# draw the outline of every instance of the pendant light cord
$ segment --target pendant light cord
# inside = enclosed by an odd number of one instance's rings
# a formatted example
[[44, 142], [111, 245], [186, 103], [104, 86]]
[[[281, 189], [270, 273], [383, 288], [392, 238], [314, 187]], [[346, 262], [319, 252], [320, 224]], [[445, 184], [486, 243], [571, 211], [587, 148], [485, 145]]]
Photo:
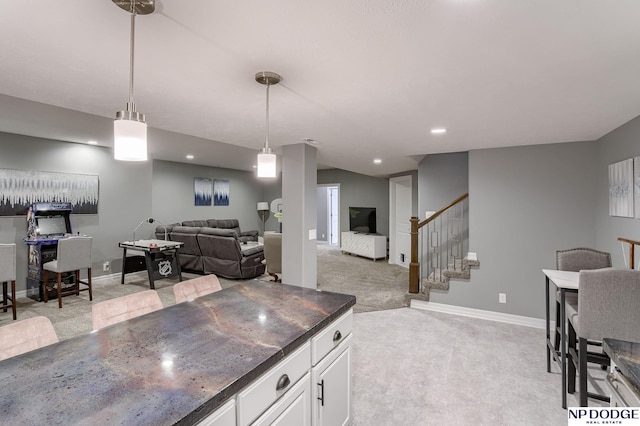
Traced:
[[269, 147], [269, 87], [270, 85], [268, 80], [267, 79], [266, 86], [266, 116], [265, 137], [265, 151], [268, 151]]
[[131, 26], [130, 49], [130, 71], [129, 94], [129, 101], [127, 105], [127, 109], [135, 113], [135, 107], [133, 95], [134, 85], [134, 49], [135, 27], [135, 19], [136, 13], [135, 4], [135, 0], [131, 4]]

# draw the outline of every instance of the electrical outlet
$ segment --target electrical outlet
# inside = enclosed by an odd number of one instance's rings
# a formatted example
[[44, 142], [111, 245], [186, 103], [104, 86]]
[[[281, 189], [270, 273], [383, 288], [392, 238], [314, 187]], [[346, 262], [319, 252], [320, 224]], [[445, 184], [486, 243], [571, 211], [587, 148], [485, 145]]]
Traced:
[[110, 269], [110, 263], [109, 261], [105, 261], [103, 264], [103, 271], [108, 272]]
[[506, 293], [499, 293], [499, 303], [507, 304], [506, 303]]

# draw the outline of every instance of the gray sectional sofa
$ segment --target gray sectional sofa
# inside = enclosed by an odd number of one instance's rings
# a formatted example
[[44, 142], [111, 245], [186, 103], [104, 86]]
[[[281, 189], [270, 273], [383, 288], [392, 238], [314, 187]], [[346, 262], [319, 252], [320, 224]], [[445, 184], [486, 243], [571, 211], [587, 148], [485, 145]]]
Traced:
[[258, 231], [241, 231], [238, 220], [234, 219], [217, 220], [212, 218], [207, 220], [191, 220], [164, 226], [158, 226], [155, 231], [157, 239], [164, 239], [166, 234], [169, 240], [183, 242], [184, 246], [179, 251], [179, 257], [181, 268], [186, 271], [208, 274], [213, 274], [227, 278], [238, 279], [247, 279], [259, 276], [265, 273], [263, 246], [249, 246], [248, 242], [258, 240]]

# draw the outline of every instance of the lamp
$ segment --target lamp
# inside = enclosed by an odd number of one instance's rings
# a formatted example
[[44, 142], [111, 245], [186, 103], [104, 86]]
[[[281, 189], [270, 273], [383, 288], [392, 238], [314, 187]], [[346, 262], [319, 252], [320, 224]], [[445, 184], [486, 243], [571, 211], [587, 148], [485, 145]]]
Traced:
[[272, 72], [265, 71], [255, 74], [255, 80], [261, 84], [266, 85], [266, 117], [265, 140], [265, 146], [260, 151], [257, 157], [257, 178], [276, 178], [276, 155], [274, 154], [269, 146], [269, 89], [270, 85], [274, 85], [279, 83], [281, 79], [280, 75]]
[[[138, 229], [144, 224], [147, 223], [151, 224], [155, 222], [156, 221], [154, 218], [150, 217], [149, 218], [142, 220], [134, 230], [133, 233], [133, 240], [134, 244], [136, 240], [135, 238], [135, 234]], [[164, 241], [168, 240], [167, 235], [167, 227], [159, 222], [159, 226], [163, 226], [164, 230]]]
[[135, 16], [138, 14], [145, 15], [154, 12], [155, 8], [155, 0], [112, 0], [117, 6], [131, 14], [130, 60], [129, 98], [124, 111], [117, 111], [114, 123], [114, 159], [125, 161], [147, 161], [147, 126], [144, 114], [136, 112], [136, 108], [133, 99], [134, 65], [134, 50]]
[[257, 205], [257, 210], [261, 218], [262, 222], [262, 232], [264, 236], [265, 228], [265, 224], [266, 218], [269, 212], [269, 203], [267, 202], [258, 202]]

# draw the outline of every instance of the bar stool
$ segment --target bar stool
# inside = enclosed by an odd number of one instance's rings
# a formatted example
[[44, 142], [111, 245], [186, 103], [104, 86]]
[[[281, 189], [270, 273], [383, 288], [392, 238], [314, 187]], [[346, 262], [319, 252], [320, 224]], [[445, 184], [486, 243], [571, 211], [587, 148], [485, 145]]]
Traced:
[[[16, 290], [15, 286], [16, 274], [16, 243], [10, 244], [0, 244], [0, 282], [2, 282], [3, 291], [2, 306], [1, 306], [5, 313], [10, 306], [12, 308], [13, 320], [17, 320], [16, 307]], [[9, 281], [11, 286], [11, 296], [8, 295], [8, 287]]]
[[49, 319], [43, 316], [38, 316], [19, 321], [0, 327], [0, 339], [3, 343], [0, 347], [0, 360], [6, 359], [58, 342], [58, 337]]
[[113, 324], [147, 314], [163, 308], [160, 298], [155, 290], [147, 290], [140, 292], [131, 294], [100, 302], [93, 305], [92, 310], [92, 318], [93, 330], [97, 330]]
[[[48, 293], [47, 289], [48, 281], [48, 272], [51, 271], [57, 274], [57, 292], [59, 308], [62, 308], [62, 296], [73, 294], [79, 294], [79, 292], [88, 290], [90, 300], [92, 300], [91, 253], [92, 238], [83, 236], [74, 236], [72, 237], [60, 239], [57, 246], [57, 259], [43, 264], [44, 282], [44, 301], [48, 302]], [[62, 273], [66, 272], [74, 272], [76, 286], [71, 290], [62, 292]], [[88, 277], [87, 281], [80, 281], [80, 269], [88, 269]], [[80, 288], [80, 284], [86, 285], [86, 288]]]
[[174, 295], [176, 304], [180, 303], [215, 292], [222, 290], [219, 280], [216, 275], [210, 274], [177, 283], [173, 287]]

